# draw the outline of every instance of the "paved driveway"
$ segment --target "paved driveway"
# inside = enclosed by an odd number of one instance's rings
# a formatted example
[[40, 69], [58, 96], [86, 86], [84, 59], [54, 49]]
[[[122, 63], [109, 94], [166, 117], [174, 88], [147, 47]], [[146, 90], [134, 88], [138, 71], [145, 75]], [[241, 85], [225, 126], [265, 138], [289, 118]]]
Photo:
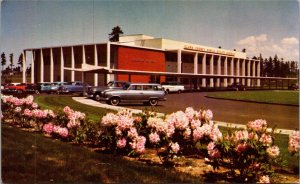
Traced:
[[[159, 106], [154, 107], [154, 110], [164, 113], [169, 113], [174, 112], [180, 110], [185, 110], [186, 107], [193, 107], [194, 109], [198, 109], [202, 108], [207, 109], [211, 109], [214, 114], [214, 120], [233, 123], [245, 124], [249, 121], [257, 119], [264, 119], [268, 121], [268, 125], [272, 126], [277, 125], [277, 128], [288, 129], [295, 129], [299, 127], [299, 106], [274, 105], [235, 101], [214, 99], [205, 97], [206, 92], [199, 92], [195, 93], [169, 94], [167, 96], [167, 101], [163, 102], [159, 102]], [[150, 106], [134, 105], [122, 105], [122, 106], [131, 108], [140, 109], [151, 108]]]

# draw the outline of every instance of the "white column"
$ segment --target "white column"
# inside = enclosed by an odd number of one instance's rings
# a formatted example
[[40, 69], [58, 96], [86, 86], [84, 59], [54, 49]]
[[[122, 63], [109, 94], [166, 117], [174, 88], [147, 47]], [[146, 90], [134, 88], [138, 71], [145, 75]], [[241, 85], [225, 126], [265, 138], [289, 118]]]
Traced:
[[[206, 56], [208, 55], [204, 54], [202, 60], [202, 74], [206, 74]], [[202, 87], [206, 87], [206, 78], [202, 78]]]
[[35, 70], [34, 72], [35, 65], [34, 60], [35, 56], [34, 58], [35, 54], [35, 51], [31, 50], [32, 54], [31, 63], [31, 83], [34, 83], [35, 81]]
[[198, 74], [198, 53], [195, 53], [194, 58], [194, 74]]
[[40, 49], [40, 82], [44, 82], [44, 66], [43, 53], [42, 49]]
[[82, 49], [82, 64], [86, 64], [86, 60], [85, 51], [85, 47], [83, 44]]
[[[243, 59], [242, 62], [242, 76], [245, 76], [245, 59]], [[242, 84], [245, 85], [245, 80], [243, 77], [242, 82]]]
[[[74, 53], [74, 49], [72, 45], [71, 50], [71, 68], [74, 69], [75, 67], [75, 62]], [[71, 72], [71, 81], [75, 81], [75, 72], [73, 69]]]
[[[218, 56], [217, 67], [217, 75], [221, 75], [221, 56]], [[220, 78], [217, 78], [217, 81], [216, 86], [219, 87], [220, 87]]]
[[182, 69], [181, 71], [182, 66], [181, 55], [181, 51], [180, 48], [177, 52], [177, 73], [182, 73]]
[[[227, 70], [228, 70], [227, 67], [227, 57], [226, 55], [224, 62], [224, 75], [227, 76], [228, 75]], [[228, 86], [227, 82], [227, 78], [224, 78], [224, 87], [227, 87]]]
[[[236, 64], [236, 76], [240, 76], [240, 60], [238, 57]], [[236, 82], [239, 82], [240, 81], [238, 77], [236, 80]]]
[[[250, 63], [251, 65], [250, 60], [248, 60], [247, 69], [247, 76], [250, 76], [250, 70], [251, 72], [250, 67]], [[251, 84], [251, 80], [250, 82], [251, 79], [247, 79], [247, 85], [249, 88]]]
[[[107, 45], [107, 68], [110, 69], [111, 69], [110, 62], [110, 42], [108, 42]], [[107, 79], [106, 83], [109, 83], [107, 82], [111, 81], [111, 76], [110, 75], [112, 74], [107, 74]]]
[[[232, 57], [230, 61], [230, 75], [233, 76], [234, 74], [234, 58]], [[234, 80], [233, 78], [230, 78], [230, 82], [231, 84], [235, 81]]]
[[50, 82], [55, 82], [53, 81], [54, 75], [54, 68], [53, 55], [53, 51], [51, 47], [50, 50]]
[[[260, 61], [259, 59], [257, 66], [257, 77], [260, 77], [261, 74], [259, 73], [261, 72], [260, 69]], [[260, 79], [257, 79], [257, 87], [260, 87]]]
[[61, 51], [60, 66], [60, 81], [63, 82], [64, 82], [64, 60], [63, 49], [61, 46]]
[[[97, 46], [95, 43], [94, 48], [94, 64], [97, 68], [98, 64], [98, 57], [97, 50]], [[98, 73], [95, 73], [94, 76], [94, 86], [98, 86]]]
[[[252, 60], [252, 76], [255, 77], [256, 75], [255, 76], [256, 70], [255, 64], [256, 66], [256, 64], [254, 60]], [[255, 86], [255, 79], [251, 80], [253, 81], [253, 84], [251, 85]]]
[[[210, 61], [210, 75], [213, 75], [214, 73], [214, 65], [213, 60], [214, 62], [214, 57], [212, 54]], [[212, 78], [210, 78], [210, 87], [214, 87], [214, 82], [213, 84], [214, 79]]]
[[22, 82], [25, 83], [26, 81], [26, 52], [24, 49], [22, 59], [23, 60], [22, 63]]

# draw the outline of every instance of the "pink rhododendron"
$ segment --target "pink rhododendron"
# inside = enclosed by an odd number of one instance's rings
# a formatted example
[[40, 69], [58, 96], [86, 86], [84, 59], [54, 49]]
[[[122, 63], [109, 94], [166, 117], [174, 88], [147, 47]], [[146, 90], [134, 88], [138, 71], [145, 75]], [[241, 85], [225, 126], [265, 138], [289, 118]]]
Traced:
[[235, 149], [238, 153], [242, 153], [248, 150], [250, 147], [247, 143], [241, 143], [237, 145]]
[[131, 147], [135, 152], [140, 154], [144, 153], [145, 149], [146, 138], [142, 136], [139, 136], [131, 142], [129, 143]]
[[64, 138], [68, 137], [68, 129], [64, 127], [59, 127], [58, 132], [59, 135]]
[[38, 104], [36, 103], [32, 103], [32, 107], [33, 109], [37, 109], [38, 108]]
[[268, 148], [266, 149], [268, 150], [266, 150], [268, 154], [271, 158], [273, 158], [277, 157], [280, 153], [279, 147], [277, 146], [273, 146]]
[[21, 110], [21, 107], [16, 107], [14, 111], [17, 113], [21, 112], [22, 108]]
[[129, 129], [133, 126], [133, 123], [134, 119], [132, 117], [128, 116], [119, 116], [119, 120], [117, 125], [120, 130], [123, 131]]
[[51, 123], [44, 124], [43, 129], [43, 130], [45, 133], [50, 135], [53, 131], [53, 129], [54, 125], [50, 122]]
[[272, 139], [271, 135], [265, 134], [263, 134], [259, 140], [259, 141], [263, 143], [264, 146], [267, 146], [271, 144], [272, 143]]
[[153, 128], [158, 132], [165, 133], [167, 132], [168, 128], [168, 123], [163, 121], [161, 118], [155, 117], [150, 117], [149, 119], [148, 117], [147, 125], [148, 127]]
[[300, 141], [299, 143], [300, 139], [300, 136], [299, 131], [294, 131], [289, 135], [289, 139], [288, 148], [289, 152], [293, 153], [295, 152], [299, 152], [300, 150]]
[[139, 136], [138, 135], [137, 131], [135, 127], [131, 127], [129, 130], [127, 136], [128, 134], [128, 138], [129, 136], [132, 140], [133, 139], [135, 138]]
[[248, 132], [247, 130], [240, 130], [235, 132], [234, 140], [237, 142], [241, 141], [242, 140], [248, 140], [249, 137]]
[[258, 119], [257, 120], [248, 122], [247, 126], [248, 128], [253, 130], [256, 131], [260, 132], [264, 130], [267, 126], [267, 124], [266, 120]]
[[207, 121], [209, 121], [213, 119], [213, 112], [209, 109], [207, 110], [203, 110], [202, 113], [201, 112], [203, 118]]
[[210, 142], [207, 146], [208, 153], [210, 157], [210, 158], [215, 159], [213, 158], [218, 158], [222, 155], [221, 154], [217, 148], [215, 148], [215, 144], [214, 142]]
[[126, 146], [126, 142], [127, 142], [125, 138], [121, 138], [123, 139], [119, 139], [117, 142], [117, 147], [120, 148], [124, 148]]
[[190, 125], [192, 129], [195, 129], [201, 126], [201, 121], [197, 119], [198, 120], [193, 119], [192, 121], [191, 119]]
[[80, 126], [80, 122], [78, 120], [74, 119], [73, 119], [69, 121], [67, 125], [67, 126], [69, 129], [74, 128], [76, 128]]
[[110, 113], [106, 114], [106, 115], [102, 117], [101, 124], [104, 126], [112, 126], [117, 125], [119, 118], [120, 117], [112, 113]]
[[176, 152], [177, 154], [180, 149], [180, 147], [178, 143], [177, 142], [175, 143], [170, 143], [171, 150], [176, 154]]
[[192, 108], [193, 107], [188, 107], [187, 109], [186, 107], [185, 113], [186, 117], [191, 121], [194, 117], [197, 117], [197, 113], [199, 113]]
[[190, 128], [186, 128], [184, 132], [183, 133], [184, 139], [189, 139], [191, 134], [191, 129]]
[[155, 144], [159, 142], [160, 140], [160, 139], [159, 135], [155, 132], [154, 133], [150, 133], [149, 135], [149, 139], [150, 143], [154, 143]]
[[32, 115], [32, 111], [28, 109], [25, 109], [23, 113], [25, 116], [31, 117]]

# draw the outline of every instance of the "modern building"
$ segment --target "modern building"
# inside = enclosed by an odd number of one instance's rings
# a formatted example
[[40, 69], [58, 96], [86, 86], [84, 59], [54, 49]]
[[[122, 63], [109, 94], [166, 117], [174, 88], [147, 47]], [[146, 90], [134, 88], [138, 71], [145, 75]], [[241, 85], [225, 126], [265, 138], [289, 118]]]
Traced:
[[91, 85], [103, 85], [111, 80], [117, 80], [137, 82], [148, 82], [179, 81], [185, 84], [190, 84], [193, 88], [208, 87], [225, 87], [234, 82], [241, 82], [247, 86], [260, 86], [260, 60], [249, 59], [245, 53], [241, 52], [210, 47], [161, 38], [156, 38], [146, 35], [141, 34], [135, 35], [121, 36], [119, 42], [111, 42], [103, 43], [74, 45], [24, 49], [23, 78], [23, 82], [26, 82], [26, 65], [31, 64], [31, 83], [42, 82], [69, 81], [74, 81], [83, 80]]

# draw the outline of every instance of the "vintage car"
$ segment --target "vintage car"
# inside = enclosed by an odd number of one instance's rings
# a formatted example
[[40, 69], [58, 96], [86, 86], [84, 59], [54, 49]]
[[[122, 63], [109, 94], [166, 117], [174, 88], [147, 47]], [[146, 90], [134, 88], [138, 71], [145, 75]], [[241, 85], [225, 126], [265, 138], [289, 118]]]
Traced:
[[162, 101], [166, 100], [165, 96], [166, 94], [165, 92], [162, 88], [160, 84], [142, 83], [126, 83], [123, 87], [123, 89], [117, 90], [108, 90], [104, 91], [100, 99], [100, 100], [105, 101], [110, 104], [116, 106], [123, 102], [126, 103], [147, 103], [151, 105], [152, 106], [156, 106], [158, 103], [158, 101]]
[[185, 90], [185, 89], [184, 85], [182, 85], [178, 82], [174, 81], [170, 81], [168, 82], [164, 82], [161, 84], [163, 89], [167, 92], [165, 93], [175, 92], [180, 93]]
[[238, 91], [241, 90], [245, 91], [246, 90], [246, 86], [239, 82], [235, 82], [233, 83], [227, 87], [227, 89], [232, 90]]
[[67, 82], [67, 83], [60, 86], [59, 87], [57, 91], [58, 94], [69, 93], [79, 93], [84, 94], [87, 87], [89, 87], [89, 85], [85, 83], [84, 83], [81, 81], [75, 81], [71, 82]]
[[41, 82], [37, 83], [37, 90], [41, 93], [50, 93], [51, 91], [51, 83], [49, 82]]
[[50, 88], [50, 92], [53, 93], [57, 93], [58, 89], [61, 85], [64, 85], [68, 83], [66, 82], [53, 82], [52, 84], [51, 82]]
[[111, 89], [122, 89], [123, 87], [126, 83], [127, 82], [121, 81], [111, 81], [105, 86], [91, 87], [87, 88], [87, 94], [89, 98], [93, 98], [94, 100], [99, 101], [102, 94], [104, 90]]

